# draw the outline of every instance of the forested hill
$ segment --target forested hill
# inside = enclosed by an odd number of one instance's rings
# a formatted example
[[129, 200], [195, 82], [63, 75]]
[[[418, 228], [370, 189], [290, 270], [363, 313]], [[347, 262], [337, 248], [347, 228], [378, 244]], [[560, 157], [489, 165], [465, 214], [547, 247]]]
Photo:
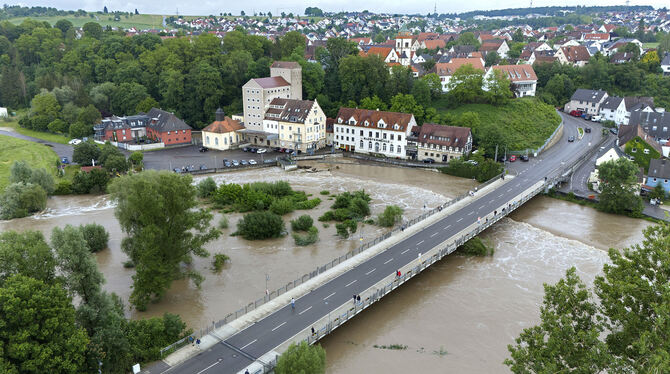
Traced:
[[539, 14], [547, 16], [562, 16], [566, 13], [586, 14], [590, 14], [606, 12], [637, 12], [653, 10], [653, 6], [592, 6], [588, 7], [582, 6], [550, 6], [548, 7], [515, 8], [492, 10], [480, 10], [461, 13], [451, 13], [440, 15], [449, 18], [459, 17], [463, 19], [467, 19], [477, 16], [497, 17], [512, 16], [526, 16], [532, 14]]

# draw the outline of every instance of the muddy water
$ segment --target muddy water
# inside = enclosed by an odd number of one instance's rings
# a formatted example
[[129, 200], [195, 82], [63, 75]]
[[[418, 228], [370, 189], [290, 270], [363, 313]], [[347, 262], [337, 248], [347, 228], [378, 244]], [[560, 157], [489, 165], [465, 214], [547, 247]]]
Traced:
[[[538, 307], [543, 299], [542, 282], [556, 282], [570, 266], [576, 266], [580, 275], [590, 283], [607, 259], [605, 250], [610, 247], [620, 248], [640, 241], [642, 230], [649, 222], [604, 214], [588, 208], [540, 196], [483, 234], [495, 244], [496, 254], [490, 258], [468, 258], [449, 256], [322, 341], [328, 353], [328, 373], [377, 372], [409, 372], [492, 373], [509, 371], [500, 363], [508, 356], [506, 348], [523, 328], [535, 324], [539, 319]], [[367, 225], [348, 240], [338, 240], [334, 235], [334, 224], [325, 229], [319, 222], [320, 242], [311, 246], [295, 248], [291, 237], [252, 243], [230, 235], [241, 215], [229, 214], [230, 227], [221, 238], [207, 246], [211, 253], [226, 253], [232, 260], [220, 274], [211, 273], [209, 259], [196, 259], [193, 265], [207, 277], [200, 291], [187, 281], [176, 281], [163, 301], [150, 307], [147, 313], [128, 312], [131, 317], [138, 318], [170, 312], [180, 314], [191, 327], [198, 328], [262, 295], [265, 289], [265, 273], [270, 275], [269, 289], [274, 289], [357, 246], [361, 237], [369, 239], [384, 232], [381, 228]], [[333, 202], [318, 193], [324, 189], [332, 193], [365, 189], [372, 197], [372, 209], [375, 214], [391, 203], [402, 206], [410, 218], [446, 199], [459, 195], [474, 185], [473, 181], [450, 177], [429, 171], [375, 166], [342, 161], [337, 163], [311, 163], [321, 171], [314, 173], [303, 171], [287, 173], [274, 169], [223, 174], [214, 177], [218, 183], [287, 180], [294, 188], [323, 199], [323, 203], [314, 210], [295, 212], [284, 220], [306, 213], [317, 219]], [[106, 288], [128, 300], [133, 270], [122, 268], [126, 257], [120, 250], [121, 231], [113, 213], [113, 206], [105, 196], [51, 198], [47, 211], [35, 217], [0, 222], [0, 231], [33, 229], [43, 231], [47, 237], [54, 226], [95, 222], [105, 226], [111, 235], [110, 248], [97, 255], [99, 265], [107, 280]], [[407, 344], [407, 350], [383, 350], [373, 345]]]

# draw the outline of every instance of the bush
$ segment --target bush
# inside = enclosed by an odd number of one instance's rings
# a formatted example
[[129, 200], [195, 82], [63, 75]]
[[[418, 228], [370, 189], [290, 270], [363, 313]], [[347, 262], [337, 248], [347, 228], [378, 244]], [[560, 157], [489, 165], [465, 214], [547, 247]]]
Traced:
[[256, 240], [281, 237], [285, 229], [284, 222], [279, 215], [269, 212], [264, 211], [260, 212], [253, 212], [245, 215], [237, 224], [237, 231], [232, 235], [239, 235], [248, 240]]
[[296, 219], [291, 221], [291, 227], [293, 231], [307, 231], [313, 224], [313, 219], [308, 215], [302, 215]]
[[208, 177], [198, 183], [197, 187], [197, 191], [198, 197], [203, 198], [208, 198], [216, 191], [217, 187], [216, 183], [212, 177]]
[[468, 256], [489, 256], [493, 255], [494, 251], [493, 246], [488, 246], [478, 237], [474, 237], [465, 243], [457, 249], [458, 253]]
[[395, 205], [390, 205], [385, 208], [383, 213], [378, 216], [377, 220], [377, 224], [384, 227], [390, 227], [394, 225], [400, 221], [402, 217], [403, 212], [402, 208]]
[[38, 185], [43, 188], [47, 195], [52, 195], [55, 190], [55, 183], [53, 175], [49, 173], [46, 169], [42, 168], [33, 169], [30, 177], [29, 182], [33, 184]]
[[93, 223], [91, 224], [81, 225], [80, 229], [86, 241], [90, 251], [94, 253], [102, 250], [108, 247], [109, 234], [102, 225]]
[[243, 193], [243, 190], [241, 186], [237, 184], [221, 184], [217, 189], [213, 196], [213, 199], [216, 204], [220, 206], [226, 206], [234, 204], [240, 199]]
[[227, 255], [223, 254], [215, 254], [213, 260], [213, 269], [216, 273], [221, 271], [224, 264], [228, 261], [229, 261], [229, 257]]
[[105, 192], [110, 178], [107, 173], [99, 169], [92, 169], [90, 172], [80, 171], [75, 174], [73, 178], [72, 187], [73, 192], [78, 194], [99, 193], [103, 193]]
[[227, 229], [229, 226], [229, 222], [227, 217], [225, 216], [223, 216], [219, 222], [219, 228], [222, 229]]
[[338, 236], [345, 239], [349, 237], [348, 227], [346, 224], [342, 223], [337, 223], [336, 226], [336, 231]]
[[93, 126], [81, 122], [77, 122], [70, 125], [69, 130], [69, 136], [72, 138], [81, 138], [93, 134]]
[[320, 204], [322, 199], [316, 198], [313, 199], [296, 202], [294, 206], [296, 210], [309, 210], [314, 208]]
[[296, 245], [300, 246], [304, 246], [313, 244], [318, 241], [318, 229], [312, 225], [308, 230], [306, 234], [302, 234], [294, 233], [292, 235], [294, 239]]
[[324, 195], [328, 195], [331, 193], [327, 190], [323, 190], [319, 192], [321, 193], [319, 194]]
[[319, 221], [330, 221], [332, 220], [342, 222], [352, 219], [361, 219], [370, 214], [369, 201], [371, 200], [370, 196], [361, 190], [353, 193], [345, 192], [336, 196], [335, 201], [331, 208], [332, 210], [328, 211], [319, 217]]
[[54, 178], [45, 168], [32, 169], [26, 161], [20, 160], [22, 161], [15, 161], [10, 168], [10, 183], [20, 183], [27, 184], [29, 183], [41, 186], [48, 195], [54, 194], [55, 186]]
[[41, 186], [29, 183], [13, 183], [6, 187], [4, 192], [0, 196], [0, 219], [9, 219], [25, 217], [32, 213], [46, 209], [46, 204], [47, 194]]
[[60, 179], [56, 185], [54, 192], [54, 195], [67, 195], [72, 193], [72, 183], [70, 180], [66, 179]]
[[146, 319], [134, 320], [128, 320], [126, 330], [127, 338], [131, 348], [131, 352], [134, 362], [145, 362], [154, 361], [160, 358], [160, 350], [165, 347], [191, 334], [191, 330], [186, 330], [186, 325], [178, 315], [166, 313], [161, 317], [154, 317]]
[[294, 204], [292, 200], [288, 198], [283, 198], [276, 200], [270, 205], [269, 210], [273, 213], [279, 215], [284, 215], [290, 213], [294, 211]]
[[483, 183], [503, 172], [503, 166], [491, 159], [485, 159], [477, 165], [473, 165], [464, 161], [459, 159], [454, 160], [450, 161], [448, 166], [438, 168], [439, 171], [446, 174], [466, 178], [475, 178], [478, 182]]
[[74, 146], [74, 148], [72, 160], [77, 163], [83, 166], [88, 166], [92, 165], [92, 160], [98, 160], [101, 155], [101, 151], [94, 142], [88, 141]]

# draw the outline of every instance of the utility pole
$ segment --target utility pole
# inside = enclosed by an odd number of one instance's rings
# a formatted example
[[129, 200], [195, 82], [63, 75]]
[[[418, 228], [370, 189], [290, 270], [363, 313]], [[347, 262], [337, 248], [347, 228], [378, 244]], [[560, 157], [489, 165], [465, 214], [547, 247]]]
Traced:
[[498, 147], [497, 143], [496, 146], [495, 152], [494, 161], [497, 161]]

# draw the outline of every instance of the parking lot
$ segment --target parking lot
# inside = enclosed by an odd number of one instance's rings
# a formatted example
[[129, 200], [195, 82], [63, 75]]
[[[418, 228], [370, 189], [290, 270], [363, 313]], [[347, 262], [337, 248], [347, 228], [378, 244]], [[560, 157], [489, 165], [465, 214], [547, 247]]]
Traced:
[[186, 168], [192, 168], [196, 169], [205, 168], [219, 168], [224, 167], [224, 159], [230, 161], [236, 160], [239, 162], [253, 160], [261, 164], [264, 160], [275, 159], [280, 156], [285, 155], [269, 149], [267, 153], [260, 154], [245, 152], [241, 149], [224, 151], [210, 150], [206, 152], [199, 152], [199, 146], [193, 145], [185, 147], [160, 149], [154, 151], [144, 152], [144, 164], [146, 169], [157, 169], [170, 170]]

